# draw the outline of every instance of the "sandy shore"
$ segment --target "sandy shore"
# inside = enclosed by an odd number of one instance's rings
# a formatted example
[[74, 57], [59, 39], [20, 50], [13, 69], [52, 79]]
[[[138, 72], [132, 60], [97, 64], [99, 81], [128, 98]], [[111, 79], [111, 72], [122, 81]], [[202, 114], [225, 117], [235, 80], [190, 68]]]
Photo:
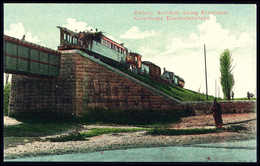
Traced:
[[[162, 135], [156, 136], [147, 135], [145, 131], [140, 132], [128, 133], [108, 134], [92, 137], [85, 141], [52, 142], [46, 141], [46, 137], [42, 137], [38, 140], [13, 147], [4, 147], [4, 158], [6, 159], [22, 157], [29, 156], [70, 153], [89, 152], [119, 149], [145, 147], [173, 146], [177, 146], [191, 144], [210, 143], [252, 139], [256, 139], [256, 119], [248, 122], [239, 124], [249, 129], [238, 132], [227, 132], [193, 135], [167, 136]], [[199, 126], [201, 128], [202, 126], [207, 127], [212, 127], [212, 123], [214, 126], [214, 121], [209, 117], [211, 116], [204, 115], [204, 117], [196, 116], [184, 118], [181, 123], [172, 126], [171, 128], [195, 128]], [[255, 118], [256, 114], [243, 114], [237, 115], [233, 114], [233, 116], [227, 115], [223, 116], [224, 123], [230, 123], [236, 121], [241, 121]], [[86, 126], [87, 128], [100, 127], [112, 127], [110, 126], [96, 126], [92, 125], [90, 126]]]

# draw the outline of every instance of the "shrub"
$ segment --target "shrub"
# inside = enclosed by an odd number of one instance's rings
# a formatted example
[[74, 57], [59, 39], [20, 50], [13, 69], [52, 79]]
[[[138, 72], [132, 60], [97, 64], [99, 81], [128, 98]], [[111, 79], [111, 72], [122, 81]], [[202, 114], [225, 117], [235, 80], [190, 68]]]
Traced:
[[8, 111], [9, 99], [11, 88], [11, 86], [9, 82], [8, 84], [4, 86], [4, 115], [7, 116], [8, 115]]

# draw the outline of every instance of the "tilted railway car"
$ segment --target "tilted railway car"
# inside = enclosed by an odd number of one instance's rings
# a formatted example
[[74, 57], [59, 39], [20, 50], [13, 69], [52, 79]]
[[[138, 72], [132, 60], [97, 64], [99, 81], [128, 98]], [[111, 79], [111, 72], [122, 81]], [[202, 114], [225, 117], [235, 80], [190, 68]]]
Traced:
[[161, 77], [163, 81], [163, 82], [167, 82], [169, 84], [173, 84], [183, 88], [185, 83], [184, 79], [176, 75], [172, 72], [168, 71], [164, 68], [164, 71]]
[[149, 65], [146, 64], [142, 62], [141, 67], [140, 74], [149, 74]]
[[77, 49], [82, 50], [106, 63], [118, 67], [122, 67], [138, 74], [148, 74], [152, 80], [162, 82], [166, 82], [169, 84], [173, 83], [180, 87], [184, 87], [185, 82], [181, 77], [177, 76], [172, 72], [165, 71], [161, 77], [161, 68], [155, 64], [151, 62], [147, 61], [142, 62], [140, 53], [129, 52], [127, 48], [122, 44], [116, 42], [106, 36], [101, 32], [95, 32], [89, 31], [85, 32], [85, 31], [77, 33], [70, 30], [66, 28], [58, 26], [60, 30], [60, 46], [58, 46], [58, 50]]
[[174, 79], [174, 83], [178, 86], [183, 88], [185, 84], [185, 83], [184, 79], [176, 75], [175, 75]]
[[166, 70], [166, 68], [164, 68], [164, 71], [162, 75], [161, 76], [162, 80], [163, 80], [168, 83], [171, 84], [175, 83], [174, 82], [174, 73]]
[[160, 80], [161, 72], [161, 68], [153, 63], [149, 61], [143, 61], [143, 64], [149, 66], [149, 74], [151, 78], [158, 81]]
[[126, 62], [128, 66], [129, 64], [129, 69], [132, 71], [136, 72], [136, 73], [140, 71], [142, 66], [141, 55], [137, 53], [131, 52], [126, 56]]
[[78, 49], [83, 50], [90, 53], [90, 55], [92, 55], [108, 63], [121, 64], [125, 64], [126, 58], [128, 54], [128, 49], [121, 44], [118, 43], [112, 40], [107, 37], [101, 32], [81, 32], [77, 33], [67, 29], [67, 28], [62, 27], [58, 26], [60, 30], [60, 45], [58, 48], [59, 50], [74, 49]]

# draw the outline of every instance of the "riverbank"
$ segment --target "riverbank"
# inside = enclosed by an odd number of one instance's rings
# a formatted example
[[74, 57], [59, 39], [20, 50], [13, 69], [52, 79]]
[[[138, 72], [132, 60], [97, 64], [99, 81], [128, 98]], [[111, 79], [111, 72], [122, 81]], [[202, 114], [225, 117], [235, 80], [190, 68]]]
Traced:
[[[88, 138], [87, 140], [81, 141], [53, 142], [51, 142], [46, 138], [59, 136], [61, 134], [49, 136], [38, 137], [30, 141], [19, 144], [9, 146], [5, 145], [4, 150], [4, 158], [7, 159], [29, 156], [47, 155], [54, 154], [79, 153], [86, 152], [91, 152], [118, 149], [146, 147], [178, 146], [185, 145], [223, 142], [241, 140], [256, 139], [256, 113], [250, 113], [248, 114], [223, 114], [224, 127], [232, 125], [242, 126], [243, 130], [232, 132], [226, 132], [226, 131], [214, 133], [187, 135], [151, 135], [147, 134], [147, 131], [142, 131], [127, 133], [119, 133], [105, 134]], [[174, 124], [170, 124], [168, 128], [180, 129], [187, 128], [214, 128], [214, 122], [212, 116], [208, 115], [202, 115], [200, 116], [194, 116], [183, 118], [180, 123]], [[138, 128], [137, 126], [99, 125], [89, 125], [81, 127], [81, 131], [87, 131], [93, 128], [105, 128], [109, 127], [114, 128]], [[8, 125], [7, 118], [5, 118], [4, 125]], [[5, 141], [12, 138], [10, 137], [4, 139]], [[11, 125], [15, 125], [14, 121]]]

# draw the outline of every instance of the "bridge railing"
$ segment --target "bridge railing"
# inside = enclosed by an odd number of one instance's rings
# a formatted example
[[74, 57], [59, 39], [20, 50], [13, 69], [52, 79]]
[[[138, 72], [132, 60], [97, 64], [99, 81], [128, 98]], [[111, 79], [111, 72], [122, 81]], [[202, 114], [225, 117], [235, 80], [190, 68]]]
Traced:
[[60, 53], [57, 51], [38, 45], [25, 41], [20, 40], [6, 35], [4, 35], [4, 72], [8, 73], [17, 74], [30, 74], [37, 75], [54, 77], [59, 75], [60, 63]]

